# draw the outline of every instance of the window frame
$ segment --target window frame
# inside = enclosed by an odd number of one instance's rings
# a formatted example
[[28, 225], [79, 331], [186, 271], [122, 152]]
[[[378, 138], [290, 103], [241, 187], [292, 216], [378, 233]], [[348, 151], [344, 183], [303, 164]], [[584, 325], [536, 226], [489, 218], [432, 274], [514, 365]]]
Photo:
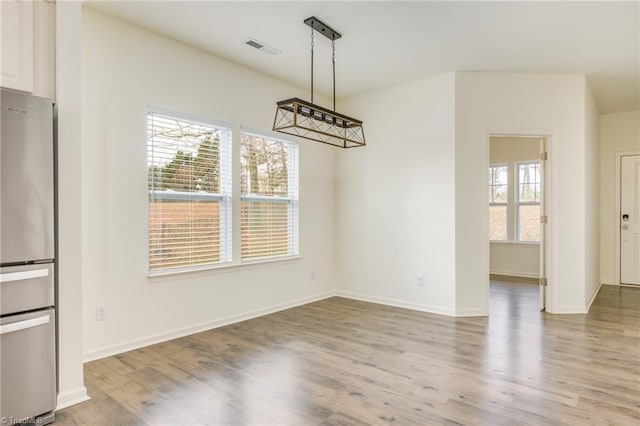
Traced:
[[[239, 256], [239, 261], [242, 265], [291, 259], [300, 257], [299, 242], [299, 190], [300, 184], [299, 161], [299, 145], [297, 141], [271, 132], [252, 129], [242, 126], [240, 133], [240, 142], [239, 151], [242, 152], [242, 145], [244, 141], [244, 136], [251, 136], [287, 144], [287, 197], [262, 195], [242, 194], [242, 188], [240, 183], [239, 196], [240, 206], [243, 201], [275, 203], [287, 203], [287, 220], [288, 226], [287, 255], [271, 255], [247, 258], [243, 258], [242, 245], [240, 245]], [[239, 219], [239, 241], [242, 241], [242, 226], [241, 219]], [[238, 165], [241, 176], [242, 160], [242, 155], [240, 155]], [[241, 207], [238, 212], [238, 217], [241, 216]]]
[[[233, 174], [233, 158], [232, 154], [233, 136], [233, 124], [208, 118], [148, 105], [146, 117], [147, 130], [150, 125], [151, 116], [156, 115], [173, 120], [182, 121], [215, 128], [221, 135], [218, 158], [220, 174], [218, 193], [208, 192], [198, 192], [155, 190], [149, 188], [148, 174], [147, 178], [147, 276], [151, 277], [186, 273], [223, 267], [232, 265], [233, 259], [233, 194], [232, 190]], [[210, 262], [199, 264], [151, 269], [151, 229], [149, 219], [149, 210], [152, 199], [166, 200], [219, 201], [219, 228], [220, 260], [216, 262]], [[149, 166], [151, 141], [147, 132], [147, 169]]]
[[522, 240], [520, 234], [520, 206], [541, 206], [540, 200], [536, 201], [528, 201], [520, 202], [520, 170], [521, 166], [538, 165], [538, 181], [532, 182], [535, 184], [542, 185], [541, 176], [541, 164], [540, 160], [530, 160], [528, 161], [515, 161], [515, 168], [514, 186], [515, 194], [514, 201], [515, 213], [514, 211], [515, 219], [515, 242], [521, 244], [539, 244], [541, 240]]
[[495, 240], [491, 239], [491, 235], [489, 235], [489, 241], [491, 242], [502, 243], [509, 242], [509, 177], [509, 163], [493, 163], [489, 165], [488, 174], [489, 172], [489, 178], [491, 178], [491, 169], [503, 167], [506, 169], [507, 182], [504, 184], [506, 187], [507, 200], [504, 202], [493, 202], [493, 193], [492, 188], [496, 186], [493, 182], [489, 182], [489, 188], [491, 192], [489, 203], [489, 207], [500, 206], [504, 206], [506, 210], [505, 215], [505, 239], [499, 240]]

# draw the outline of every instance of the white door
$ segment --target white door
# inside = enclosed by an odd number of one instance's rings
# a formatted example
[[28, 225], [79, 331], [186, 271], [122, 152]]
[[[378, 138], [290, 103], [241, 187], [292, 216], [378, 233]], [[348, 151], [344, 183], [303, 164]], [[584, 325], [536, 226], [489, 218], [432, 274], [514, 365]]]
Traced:
[[540, 269], [539, 296], [540, 300], [540, 311], [546, 310], [547, 276], [546, 253], [547, 223], [547, 208], [546, 204], [547, 182], [547, 171], [548, 149], [546, 138], [542, 138], [540, 144], [540, 186], [540, 213], [541, 217], [540, 224], [540, 245], [539, 243]]
[[621, 283], [640, 285], [640, 155], [633, 155], [629, 156], [623, 156], [621, 160], [621, 193], [620, 216], [620, 241], [621, 263], [620, 267], [621, 277]]

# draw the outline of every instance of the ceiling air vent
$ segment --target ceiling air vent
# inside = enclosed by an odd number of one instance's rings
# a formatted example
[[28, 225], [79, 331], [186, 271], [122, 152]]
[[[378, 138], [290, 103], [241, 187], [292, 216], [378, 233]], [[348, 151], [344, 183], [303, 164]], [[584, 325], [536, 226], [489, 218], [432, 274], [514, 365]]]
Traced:
[[277, 55], [281, 53], [281, 51], [264, 43], [252, 38], [250, 38], [245, 41], [245, 44], [254, 48], [264, 53], [272, 55]]

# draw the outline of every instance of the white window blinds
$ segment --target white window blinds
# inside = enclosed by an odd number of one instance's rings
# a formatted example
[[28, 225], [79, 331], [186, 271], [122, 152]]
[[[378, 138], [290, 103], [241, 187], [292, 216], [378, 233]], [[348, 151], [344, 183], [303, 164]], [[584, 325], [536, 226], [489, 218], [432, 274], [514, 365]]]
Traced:
[[540, 162], [536, 162], [518, 163], [517, 186], [518, 190], [517, 195], [517, 237], [518, 241], [533, 242], [539, 242], [540, 238], [540, 207], [541, 187]]
[[492, 165], [489, 169], [489, 202], [490, 206], [489, 211], [490, 215], [489, 230], [489, 237], [491, 241], [503, 241], [507, 240], [507, 233], [508, 195], [508, 165]]
[[243, 132], [241, 146], [241, 260], [247, 260], [294, 255], [298, 255], [298, 163], [297, 144], [257, 134]]
[[148, 224], [149, 238], [148, 267], [150, 273], [180, 268], [189, 268], [231, 261], [231, 181], [230, 128], [223, 126], [179, 116], [174, 113], [151, 111], [148, 115], [148, 181], [149, 199]]

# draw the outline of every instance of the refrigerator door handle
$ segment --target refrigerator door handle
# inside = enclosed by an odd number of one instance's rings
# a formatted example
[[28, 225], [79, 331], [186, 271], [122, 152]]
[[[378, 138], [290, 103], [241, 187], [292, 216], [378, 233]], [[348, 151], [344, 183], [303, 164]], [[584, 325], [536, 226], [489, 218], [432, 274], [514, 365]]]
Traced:
[[45, 277], [49, 275], [49, 268], [44, 268], [42, 269], [32, 270], [0, 274], [0, 283], [5, 282], [9, 282], [30, 279], [36, 278]]
[[44, 316], [30, 319], [0, 326], [0, 335], [2, 335], [13, 332], [35, 327], [41, 325], [49, 323], [50, 319], [50, 315], [46, 315]]

